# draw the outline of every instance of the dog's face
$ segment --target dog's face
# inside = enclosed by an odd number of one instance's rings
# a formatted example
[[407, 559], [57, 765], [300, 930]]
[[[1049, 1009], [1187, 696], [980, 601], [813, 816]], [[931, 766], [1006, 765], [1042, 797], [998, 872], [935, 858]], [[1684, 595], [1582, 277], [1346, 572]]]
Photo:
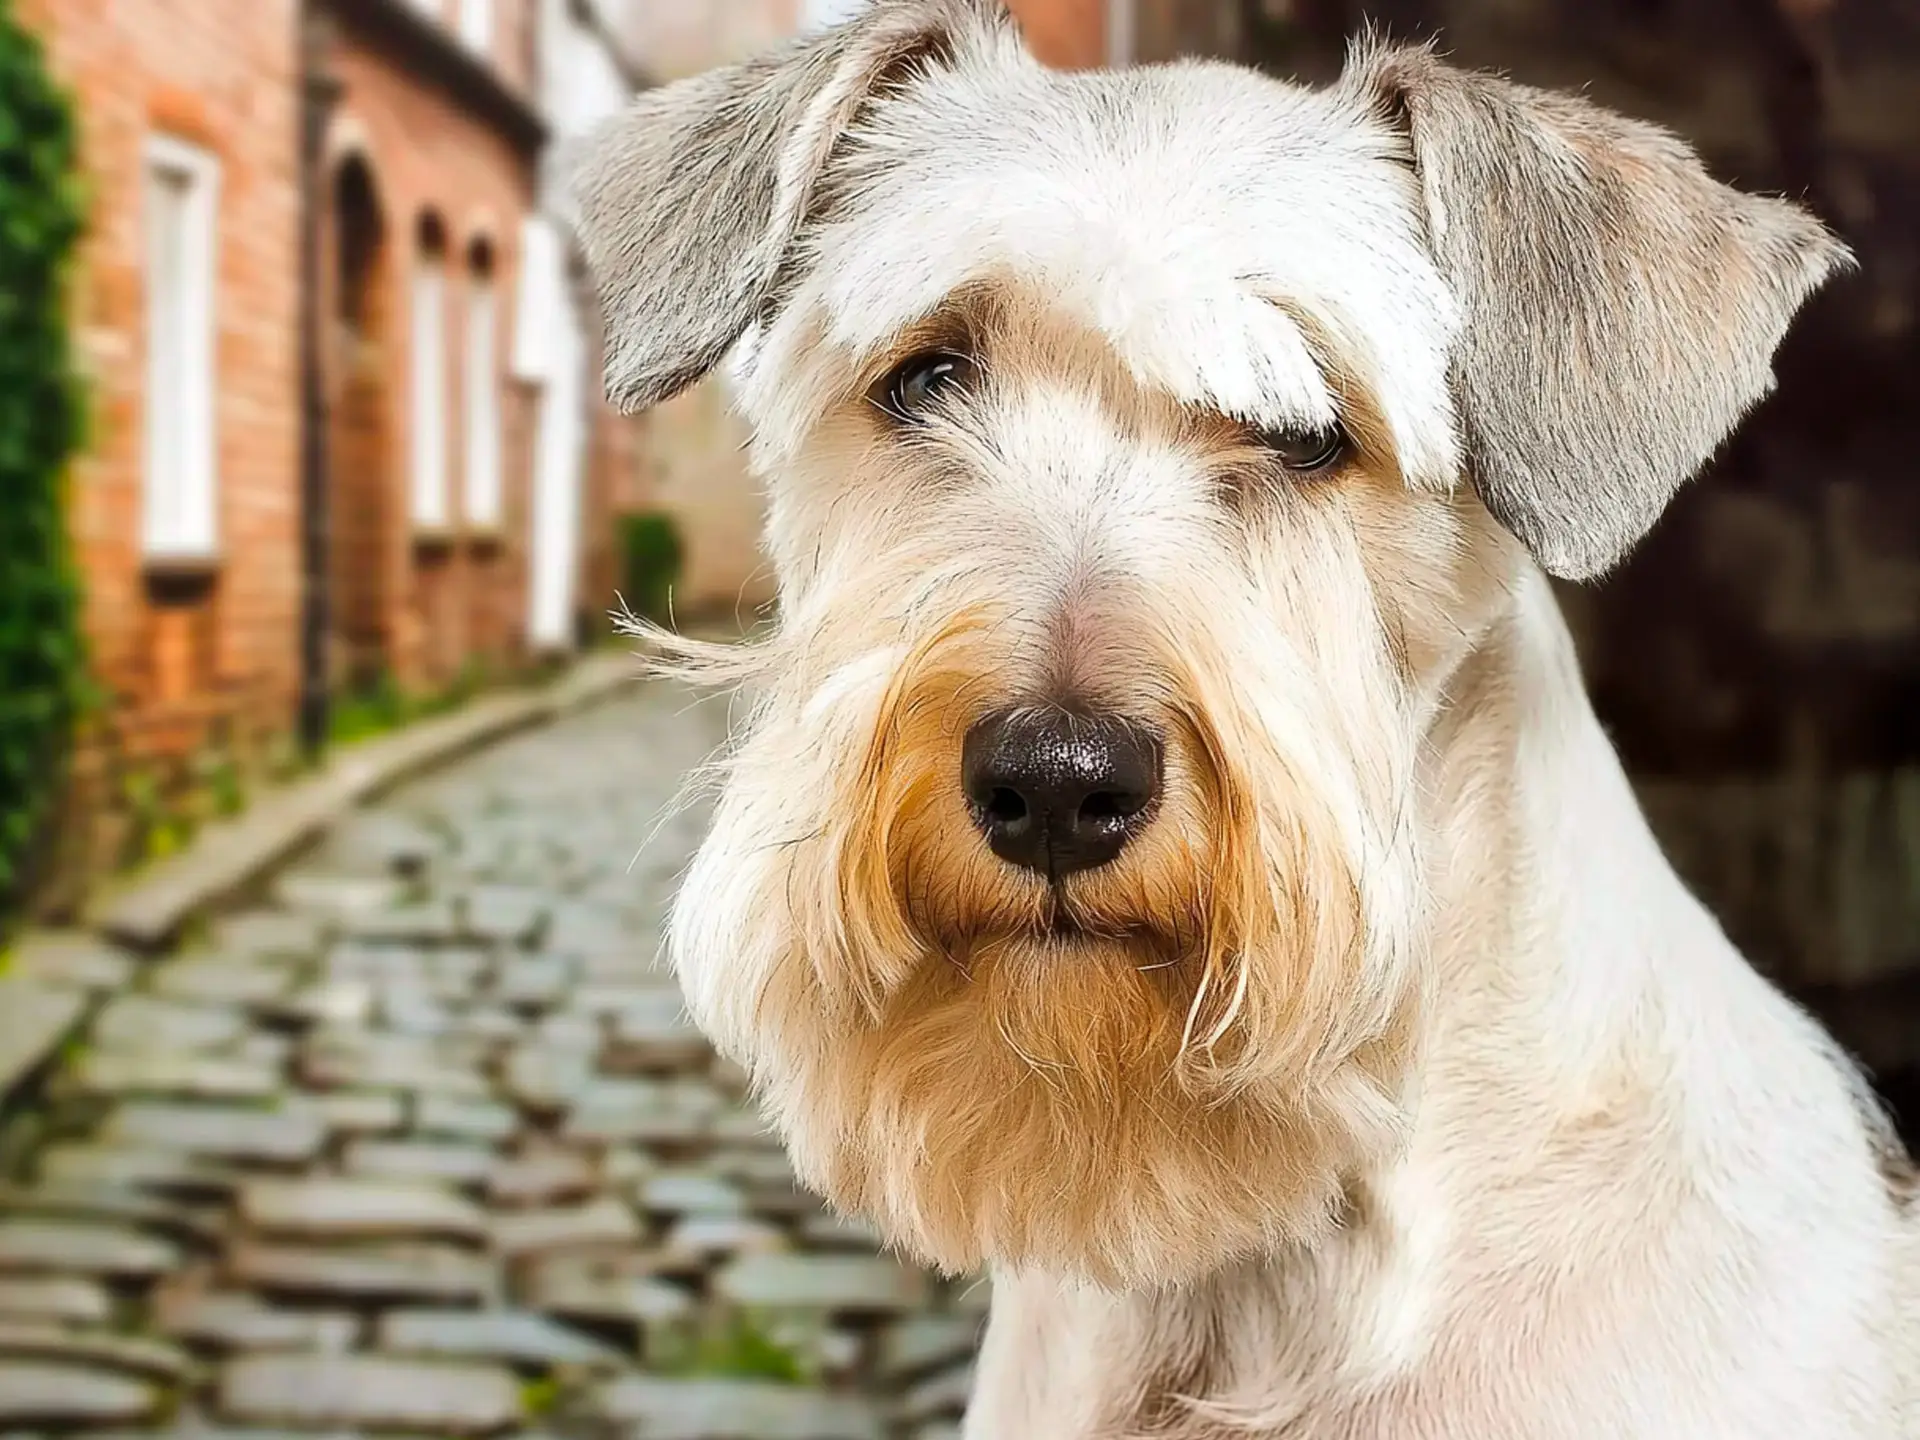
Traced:
[[1445, 69], [1423, 51], [1362, 54], [1338, 88], [1313, 93], [1218, 65], [1068, 77], [1038, 68], [988, 0], [903, 0], [774, 59], [653, 94], [600, 145], [582, 186], [583, 232], [608, 300], [613, 391], [638, 404], [672, 393], [736, 350], [782, 595], [779, 634], [732, 661], [756, 700], [672, 923], [671, 950], [697, 1019], [756, 1075], [807, 1179], [933, 1262], [1032, 1264], [1122, 1285], [1177, 1280], [1322, 1226], [1350, 1178], [1401, 1140], [1418, 1042], [1426, 915], [1415, 764], [1452, 668], [1499, 611], [1528, 550], [1558, 574], [1590, 574], [1617, 558], [1768, 382], [1770, 353], [1795, 305], [1844, 253], [1797, 210], [1726, 191], [1669, 137], [1581, 105]]

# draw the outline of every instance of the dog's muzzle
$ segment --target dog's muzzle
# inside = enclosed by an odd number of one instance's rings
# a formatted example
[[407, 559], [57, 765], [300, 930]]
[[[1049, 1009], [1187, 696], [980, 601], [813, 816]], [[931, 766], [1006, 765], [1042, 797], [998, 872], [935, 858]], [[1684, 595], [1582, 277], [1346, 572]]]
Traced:
[[981, 720], [970, 729], [963, 744], [962, 783], [974, 818], [996, 856], [1055, 881], [1111, 862], [1150, 823], [1161, 786], [1164, 744], [1153, 730], [1123, 719], [1049, 709], [1004, 711]]

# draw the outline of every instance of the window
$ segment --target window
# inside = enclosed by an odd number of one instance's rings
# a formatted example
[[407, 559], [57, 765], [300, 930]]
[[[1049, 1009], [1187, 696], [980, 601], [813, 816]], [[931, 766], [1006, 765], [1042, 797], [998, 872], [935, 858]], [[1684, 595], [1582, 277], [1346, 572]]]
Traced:
[[411, 519], [417, 530], [444, 530], [450, 525], [448, 484], [449, 455], [448, 434], [449, 413], [446, 294], [446, 232], [437, 217], [429, 214], [421, 220], [412, 285], [410, 352]]
[[214, 425], [214, 358], [217, 208], [220, 171], [218, 161], [206, 152], [170, 138], [154, 137], [147, 146], [144, 180], [146, 326], [145, 465], [142, 513], [143, 550], [148, 558], [159, 560], [210, 559], [217, 550], [217, 470]]
[[554, 317], [564, 314], [572, 302], [564, 284], [564, 245], [552, 221], [535, 213], [523, 218], [518, 245], [519, 264], [513, 328], [512, 371], [514, 379], [533, 385], [545, 384], [553, 372]]
[[465, 521], [471, 526], [490, 530], [500, 525], [502, 508], [500, 374], [498, 359], [498, 308], [492, 251], [484, 241], [476, 242], [470, 255], [463, 386], [465, 406]]
[[461, 0], [459, 11], [458, 33], [463, 43], [477, 52], [487, 55], [492, 50], [494, 34], [494, 15], [491, 0]]

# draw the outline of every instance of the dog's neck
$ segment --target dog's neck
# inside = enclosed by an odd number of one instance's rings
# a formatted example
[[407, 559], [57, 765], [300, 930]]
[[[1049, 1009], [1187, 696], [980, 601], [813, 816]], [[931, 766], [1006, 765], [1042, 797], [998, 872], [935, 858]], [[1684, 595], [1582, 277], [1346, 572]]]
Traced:
[[[1132, 1412], [1090, 1432], [1179, 1437], [1277, 1433], [1327, 1385], [1364, 1389], [1455, 1342], [1444, 1310], [1466, 1286], [1483, 1282], [1488, 1324], [1509, 1304], [1517, 1327], [1537, 1278], [1518, 1255], [1486, 1257], [1504, 1227], [1526, 1228], [1526, 1206], [1552, 1201], [1528, 1188], [1556, 1169], [1569, 1197], [1604, 1190], [1607, 1180], [1584, 1172], [1621, 1164], [1621, 1150], [1568, 1138], [1611, 1127], [1614, 1146], [1633, 1147], [1645, 1127], [1687, 1122], [1688, 1103], [1672, 1104], [1666, 1087], [1688, 1085], [1672, 1029], [1727, 985], [1726, 967], [1744, 963], [1669, 869], [1584, 691], [1572, 642], [1547, 582], [1529, 564], [1502, 612], [1451, 675], [1427, 731], [1420, 778], [1433, 905], [1433, 991], [1416, 1078], [1415, 1118], [1408, 1147], [1352, 1181], [1349, 1211], [1324, 1241], [1232, 1268], [1188, 1289], [1072, 1302], [1106, 1307], [1150, 1374]], [[1165, 1402], [1166, 1394], [1246, 1396], [1240, 1426], [1220, 1426]], [[1301, 1386], [1275, 1380], [1276, 1371], [1317, 1380]]]
[[1445, 1067], [1455, 1046], [1478, 1034], [1495, 1033], [1513, 1053], [1513, 1068], [1535, 1092], [1555, 1081], [1570, 1090], [1610, 1066], [1652, 988], [1684, 981], [1689, 967], [1737, 960], [1715, 923], [1675, 876], [1650, 829], [1588, 696], [1569, 632], [1546, 579], [1525, 564], [1503, 611], [1449, 678], [1426, 735], [1419, 772], [1431, 906], [1436, 1005], [1425, 1064]]

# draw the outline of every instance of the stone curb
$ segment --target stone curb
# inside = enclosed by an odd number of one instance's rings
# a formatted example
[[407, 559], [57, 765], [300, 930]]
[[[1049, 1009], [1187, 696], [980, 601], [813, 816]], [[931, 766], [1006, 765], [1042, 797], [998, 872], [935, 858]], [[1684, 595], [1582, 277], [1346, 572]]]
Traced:
[[186, 851], [90, 902], [83, 915], [84, 930], [38, 930], [23, 934], [14, 950], [24, 973], [0, 978], [0, 1101], [37, 1070], [86, 1017], [95, 991], [118, 987], [59, 975], [58, 954], [34, 964], [39, 949], [66, 953], [87, 930], [135, 951], [155, 952], [174, 939], [194, 916], [230, 900], [320, 837], [345, 814], [408, 780], [490, 744], [614, 696], [642, 673], [630, 654], [591, 655], [539, 692], [485, 698], [453, 715], [425, 722], [356, 748], [316, 775], [263, 798], [243, 815], [205, 830]]
[[47, 1061], [84, 1017], [89, 1003], [85, 991], [43, 984], [22, 977], [0, 977], [0, 1104], [7, 1099], [15, 1085]]
[[264, 798], [234, 820], [206, 829], [187, 850], [89, 903], [84, 924], [115, 942], [146, 952], [164, 948], [194, 916], [233, 897], [319, 837], [344, 814], [424, 772], [517, 733], [608, 698], [641, 676], [631, 655], [590, 656], [542, 691], [485, 698], [454, 714], [414, 725], [392, 736], [368, 742], [333, 761], [322, 773]]

